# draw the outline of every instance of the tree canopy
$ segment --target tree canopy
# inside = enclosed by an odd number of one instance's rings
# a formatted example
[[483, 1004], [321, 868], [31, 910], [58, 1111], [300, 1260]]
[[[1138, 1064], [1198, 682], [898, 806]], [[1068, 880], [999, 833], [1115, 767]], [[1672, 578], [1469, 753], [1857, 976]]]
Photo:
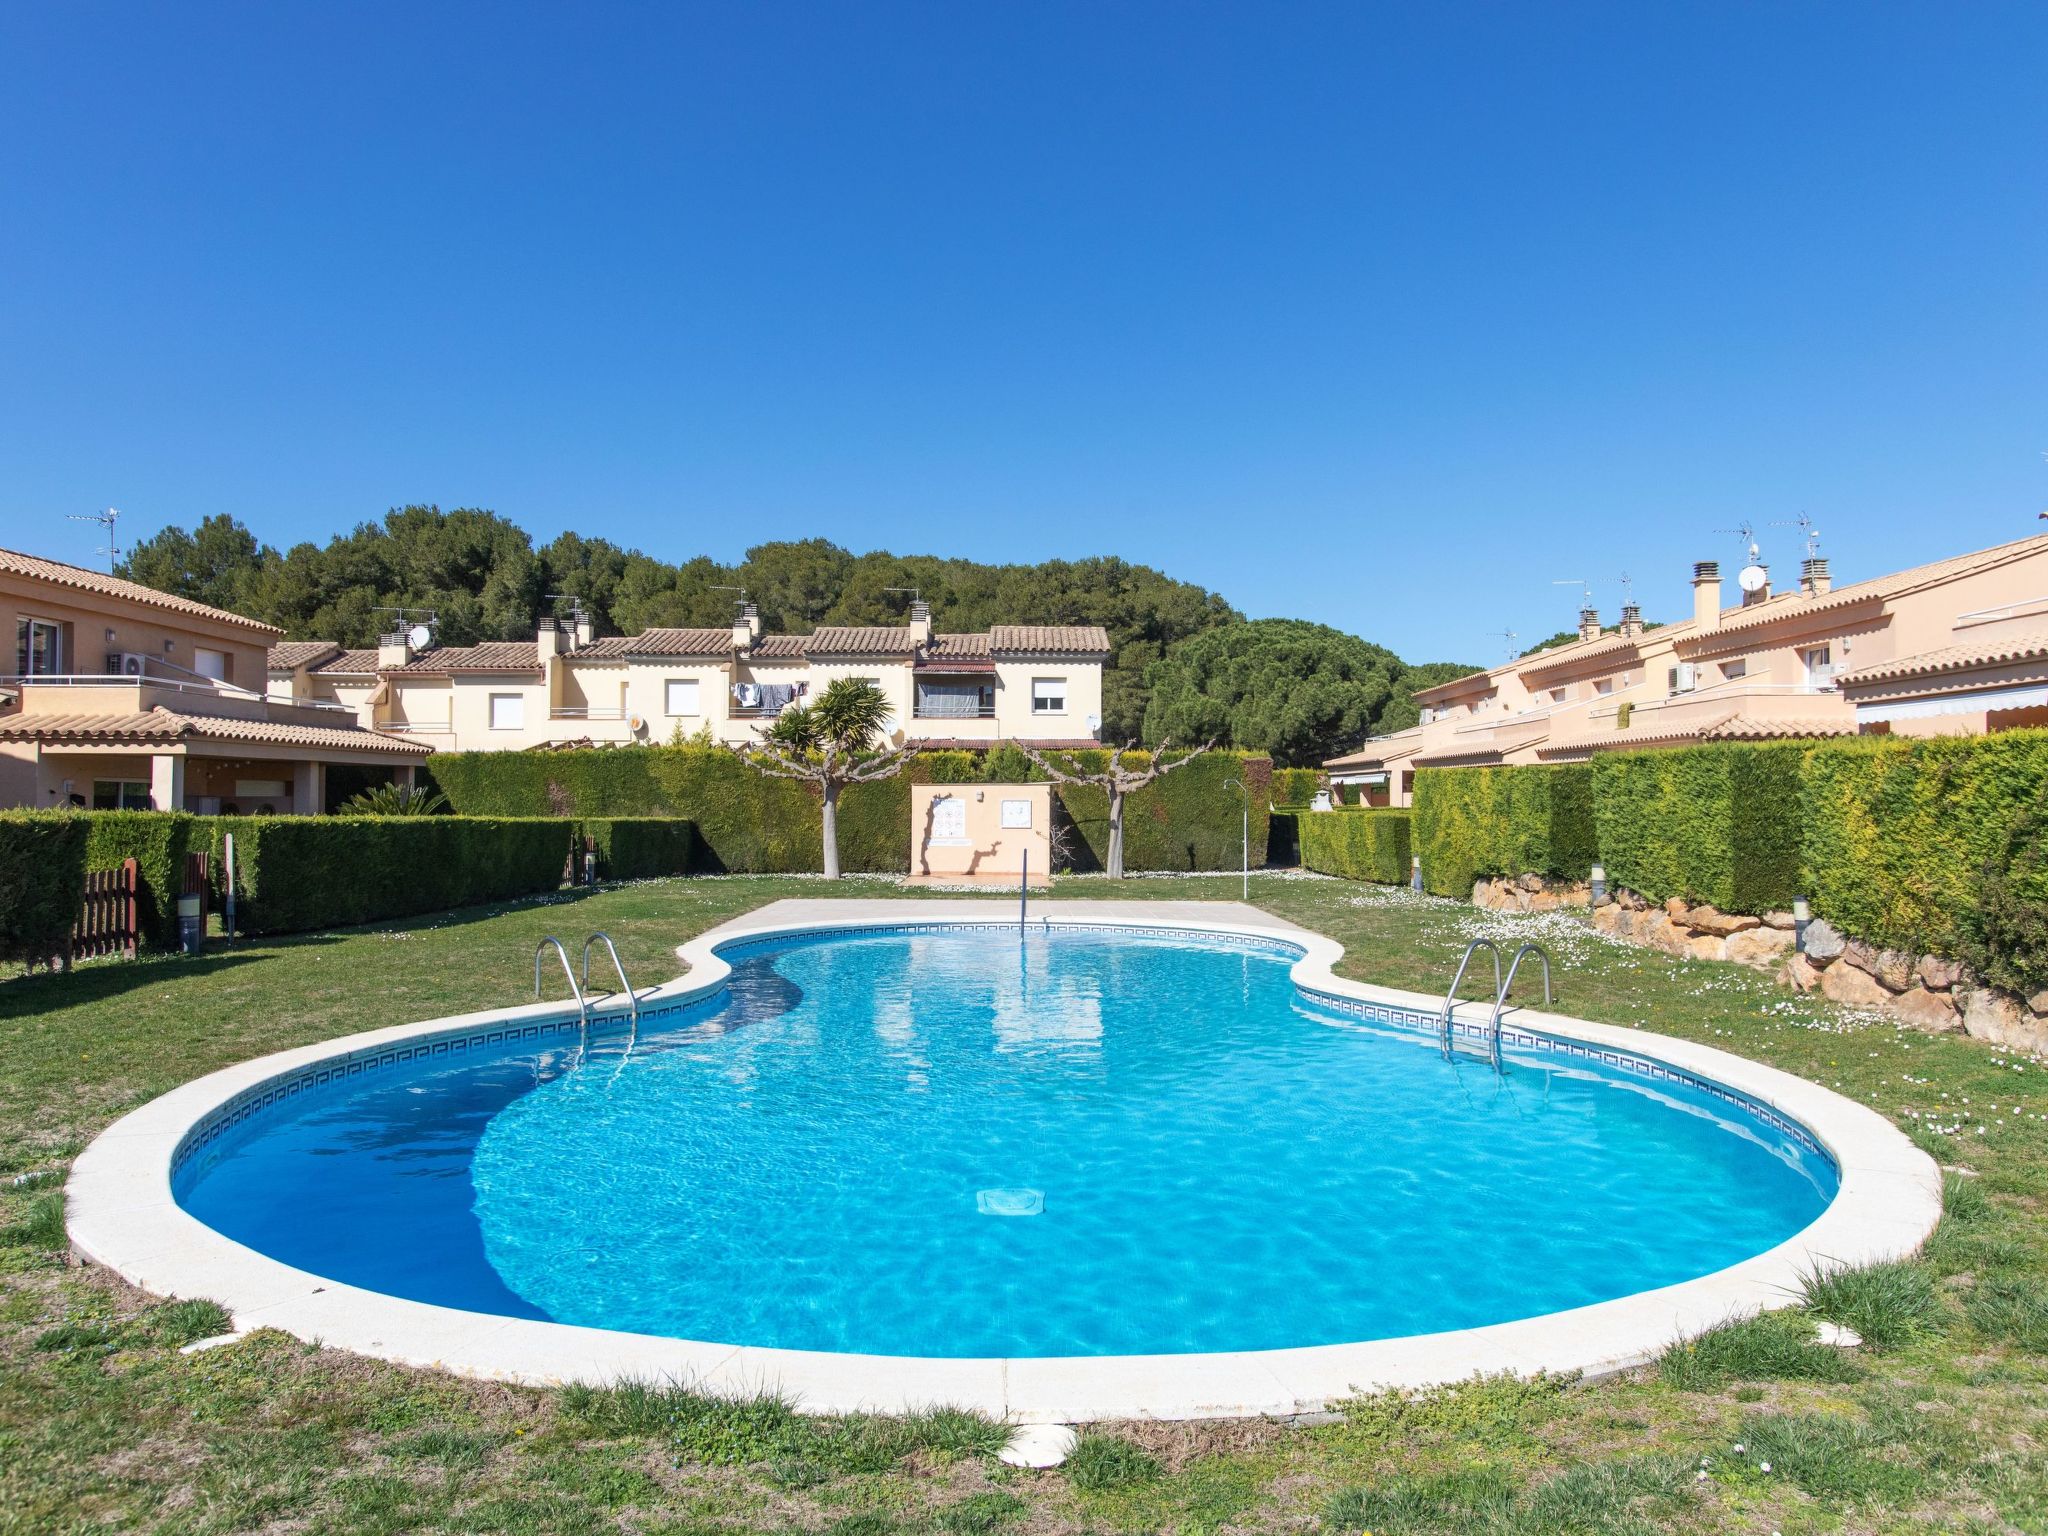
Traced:
[[1418, 715], [1408, 693], [1472, 670], [1446, 663], [1413, 669], [1389, 650], [1327, 626], [1298, 620], [1269, 619], [1220, 626], [1191, 638], [1147, 670], [1150, 699], [1144, 719], [1144, 739], [1213, 740], [1242, 749], [1267, 752], [1280, 766], [1315, 766], [1372, 735], [1414, 724]]
[[566, 532], [537, 550], [524, 530], [487, 509], [407, 506], [320, 545], [304, 542], [280, 553], [227, 515], [208, 517], [192, 530], [170, 527], [134, 547], [118, 569], [127, 578], [277, 624], [290, 637], [365, 646], [394, 625], [393, 607], [432, 610], [442, 643], [530, 638], [538, 619], [558, 607], [548, 594], [572, 595], [594, 615], [600, 633], [633, 633], [648, 626], [723, 626], [731, 617], [738, 587], [756, 603], [768, 632], [804, 633], [818, 625], [902, 624], [913, 590], [930, 604], [936, 629], [979, 632], [993, 624], [1101, 624], [1114, 648], [1104, 676], [1104, 732], [1135, 737], [1145, 714], [1147, 668], [1185, 638], [1242, 617], [1215, 593], [1112, 556], [1012, 566], [880, 551], [857, 555], [825, 539], [764, 543], [730, 566], [700, 555], [675, 564], [596, 538]]

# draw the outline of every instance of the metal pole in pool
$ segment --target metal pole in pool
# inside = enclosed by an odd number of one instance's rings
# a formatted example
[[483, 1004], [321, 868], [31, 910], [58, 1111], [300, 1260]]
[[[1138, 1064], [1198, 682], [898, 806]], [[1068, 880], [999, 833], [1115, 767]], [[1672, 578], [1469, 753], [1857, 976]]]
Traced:
[[1020, 875], [1020, 911], [1019, 920], [1020, 938], [1024, 935], [1027, 917], [1029, 853], [1028, 848], [1023, 851]]
[[231, 943], [234, 937], [236, 913], [235, 870], [234, 858], [235, 854], [234, 834], [230, 832], [223, 835], [224, 934], [226, 941]]
[[1248, 902], [1248, 834], [1249, 790], [1239, 779], [1226, 780], [1226, 787], [1236, 787], [1240, 789], [1242, 799], [1242, 820], [1241, 827], [1242, 849], [1241, 855], [1242, 867], [1242, 899]]

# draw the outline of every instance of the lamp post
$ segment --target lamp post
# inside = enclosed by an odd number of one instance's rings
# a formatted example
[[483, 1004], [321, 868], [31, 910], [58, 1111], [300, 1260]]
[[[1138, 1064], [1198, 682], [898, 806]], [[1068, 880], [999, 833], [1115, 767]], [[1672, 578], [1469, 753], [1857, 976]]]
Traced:
[[1241, 860], [1242, 875], [1241, 898], [1248, 903], [1248, 876], [1249, 872], [1248, 849], [1249, 791], [1242, 781], [1234, 778], [1226, 781], [1226, 787], [1236, 787], [1240, 790], [1242, 798], [1241, 842], [1242, 846]]

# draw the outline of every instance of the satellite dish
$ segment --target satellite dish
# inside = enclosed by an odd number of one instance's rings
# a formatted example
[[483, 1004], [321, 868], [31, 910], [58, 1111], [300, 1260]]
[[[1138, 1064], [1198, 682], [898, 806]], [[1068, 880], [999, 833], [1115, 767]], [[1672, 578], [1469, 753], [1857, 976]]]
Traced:
[[1762, 565], [1750, 564], [1740, 570], [1737, 578], [1740, 588], [1746, 593], [1754, 593], [1763, 589], [1768, 583], [1768, 572]]
[[407, 631], [407, 640], [412, 649], [417, 651], [429, 648], [433, 637], [431, 628], [425, 624], [415, 624]]
[[637, 713], [629, 715], [628, 720], [629, 731], [636, 736], [644, 731], [646, 724], [644, 718]]
[[1101, 724], [1100, 715], [1090, 714], [1085, 717], [1086, 728], [1092, 733], [1098, 732]]

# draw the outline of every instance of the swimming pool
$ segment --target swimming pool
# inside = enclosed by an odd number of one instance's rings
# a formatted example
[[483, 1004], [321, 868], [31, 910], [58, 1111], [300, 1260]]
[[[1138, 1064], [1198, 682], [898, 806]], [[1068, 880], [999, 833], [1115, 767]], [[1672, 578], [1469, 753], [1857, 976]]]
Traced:
[[1910, 1251], [1932, 1223], [1930, 1163], [1874, 1114], [1783, 1075], [1703, 1048], [1541, 1014], [1511, 1019], [1500, 1076], [1478, 1055], [1440, 1056], [1427, 1000], [1338, 980], [1333, 943], [1285, 926], [1069, 917], [1048, 925], [901, 918], [927, 903], [782, 903], [837, 910], [829, 923], [769, 913], [685, 946], [696, 972], [648, 1003], [637, 1031], [609, 1018], [586, 1036], [557, 1007], [438, 1022], [239, 1069], [159, 1118], [168, 1208], [149, 1212], [177, 1262], [135, 1257], [165, 1244], [125, 1232], [104, 1180], [149, 1127], [119, 1124], [79, 1162], [73, 1238], [144, 1285], [219, 1296], [231, 1286], [165, 1285], [201, 1270], [252, 1288], [234, 1312], [376, 1353], [534, 1380], [659, 1373], [783, 1383], [818, 1407], [950, 1401], [1061, 1417], [1275, 1411], [1375, 1383], [1623, 1362], [1784, 1290], [1800, 1264]]

